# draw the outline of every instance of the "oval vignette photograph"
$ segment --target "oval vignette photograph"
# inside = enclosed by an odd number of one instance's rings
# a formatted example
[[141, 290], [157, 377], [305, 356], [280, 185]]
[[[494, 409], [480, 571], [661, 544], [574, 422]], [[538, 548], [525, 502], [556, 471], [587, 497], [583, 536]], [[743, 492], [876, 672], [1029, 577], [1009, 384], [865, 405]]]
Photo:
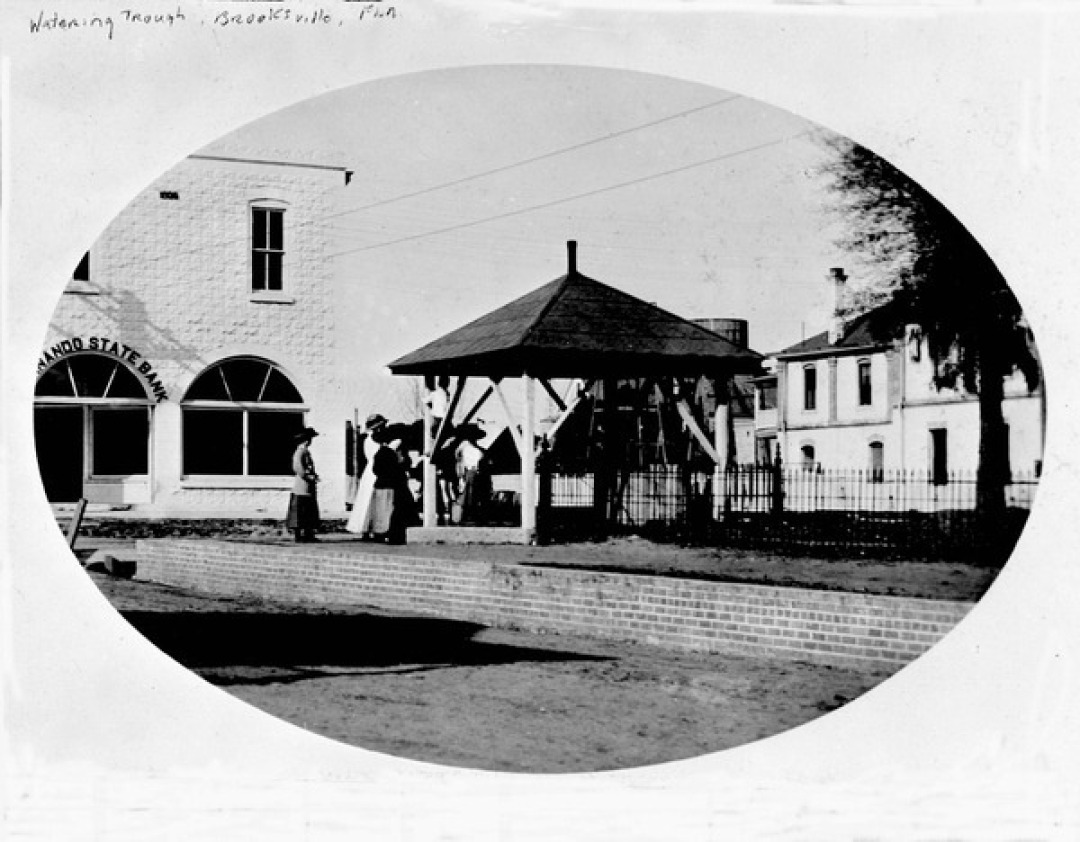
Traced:
[[522, 65], [428, 71], [350, 87], [283, 109], [193, 152], [142, 190], [87, 248], [61, 296], [41, 347], [33, 412], [41, 484], [75, 558], [116, 611], [161, 651], [220, 690], [320, 736], [388, 755], [456, 767], [526, 773], [596, 772], [698, 757], [784, 732], [854, 702], [935, 645], [975, 606], [1007, 562], [1033, 507], [1042, 466], [1046, 401], [1035, 342], [1016, 298], [990, 256], [932, 192], [854, 140], [737, 92], [624, 70]]

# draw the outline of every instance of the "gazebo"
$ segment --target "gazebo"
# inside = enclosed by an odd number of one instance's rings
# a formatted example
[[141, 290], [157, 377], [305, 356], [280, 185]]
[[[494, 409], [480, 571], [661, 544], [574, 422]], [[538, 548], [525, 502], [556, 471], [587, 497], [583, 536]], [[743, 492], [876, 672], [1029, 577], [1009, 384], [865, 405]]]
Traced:
[[[484, 378], [489, 382], [480, 397], [456, 423], [468, 423], [493, 394], [501, 403], [521, 459], [521, 540], [532, 542], [536, 527], [536, 464], [539, 453], [536, 432], [536, 382], [548, 393], [561, 413], [546, 433], [551, 439], [595, 382], [612, 384], [616, 379], [652, 378], [666, 399], [673, 402], [683, 423], [716, 465], [723, 468], [731, 458], [728, 436], [718, 434], [711, 442], [694, 416], [679, 383], [707, 377], [724, 384], [735, 374], [753, 374], [761, 371], [761, 355], [695, 323], [583, 275], [577, 269], [576, 242], [569, 241], [567, 274], [392, 362], [389, 367], [394, 375], [456, 380], [444, 417], [435, 429], [429, 409], [425, 411], [423, 526], [436, 527], [436, 482], [433, 458], [452, 426], [469, 378]], [[565, 378], [581, 381], [578, 397], [565, 401], [550, 384], [552, 380]], [[518, 419], [501, 385], [509, 379], [520, 379], [522, 397]], [[716, 430], [728, 430], [728, 406], [723, 402], [717, 408]]]

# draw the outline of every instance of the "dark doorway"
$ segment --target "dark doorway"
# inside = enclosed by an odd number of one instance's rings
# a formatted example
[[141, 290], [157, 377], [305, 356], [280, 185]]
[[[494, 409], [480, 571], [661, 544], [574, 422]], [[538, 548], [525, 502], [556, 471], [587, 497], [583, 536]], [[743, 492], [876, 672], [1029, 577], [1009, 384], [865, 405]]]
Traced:
[[943, 428], [930, 429], [931, 445], [931, 480], [934, 485], [948, 485], [948, 443], [947, 430]]
[[35, 407], [35, 440], [38, 463], [47, 498], [51, 502], [73, 502], [83, 496], [84, 452], [84, 432], [83, 409], [79, 407]]

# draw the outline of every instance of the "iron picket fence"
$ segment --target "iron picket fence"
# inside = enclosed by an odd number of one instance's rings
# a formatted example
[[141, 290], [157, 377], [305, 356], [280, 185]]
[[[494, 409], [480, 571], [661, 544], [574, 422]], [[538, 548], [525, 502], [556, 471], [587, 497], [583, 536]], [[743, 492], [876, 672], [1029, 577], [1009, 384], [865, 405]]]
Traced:
[[545, 525], [552, 541], [624, 532], [660, 539], [796, 554], [941, 559], [971, 558], [980, 553], [1007, 556], [1023, 528], [1039, 482], [1035, 474], [1016, 474], [1005, 488], [1006, 511], [987, 535], [988, 524], [976, 516], [977, 483], [974, 472], [952, 472], [943, 477], [920, 471], [876, 471], [824, 469], [817, 466], [735, 465], [724, 472], [708, 472], [676, 466], [654, 466], [643, 470], [614, 473], [606, 478], [594, 473], [553, 473], [545, 487]]

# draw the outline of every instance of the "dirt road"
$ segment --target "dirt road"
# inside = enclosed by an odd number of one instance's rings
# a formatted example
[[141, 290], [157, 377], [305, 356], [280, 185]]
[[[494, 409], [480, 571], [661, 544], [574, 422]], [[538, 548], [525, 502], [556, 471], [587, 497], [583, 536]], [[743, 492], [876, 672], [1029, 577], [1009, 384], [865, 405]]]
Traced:
[[690, 757], [743, 744], [802, 724], [857, 697], [887, 677], [887, 673], [823, 666], [730, 652], [716, 655], [681, 654], [662, 649], [559, 635], [536, 636], [441, 619], [387, 613], [356, 606], [301, 605], [200, 595], [162, 586], [89, 573], [116, 609], [161, 649], [211, 683], [269, 713], [341, 742], [412, 759], [487, 770], [534, 772], [579, 772], [631, 767]]

